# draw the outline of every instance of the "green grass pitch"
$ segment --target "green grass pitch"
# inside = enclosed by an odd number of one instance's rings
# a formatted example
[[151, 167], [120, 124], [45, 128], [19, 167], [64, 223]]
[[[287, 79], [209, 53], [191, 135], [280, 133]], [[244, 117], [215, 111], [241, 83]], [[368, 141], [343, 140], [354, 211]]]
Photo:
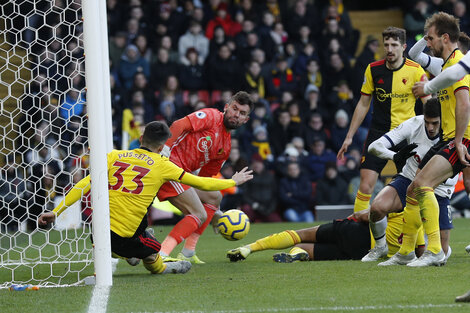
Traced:
[[[454, 298], [470, 289], [470, 257], [463, 249], [470, 242], [470, 219], [457, 219], [451, 235], [452, 256], [446, 266], [439, 268], [376, 267], [376, 263], [362, 263], [358, 261], [332, 261], [285, 264], [274, 263], [271, 258], [274, 251], [265, 251], [254, 254], [242, 262], [230, 263], [225, 254], [226, 250], [251, 242], [261, 237], [287, 229], [307, 228], [308, 224], [253, 224], [247, 237], [240, 241], [231, 242], [213, 234], [211, 228], [202, 236], [198, 248], [198, 256], [208, 264], [196, 265], [186, 275], [149, 275], [142, 265], [133, 268], [121, 260], [113, 277], [113, 284], [108, 301], [107, 312], [223, 312], [227, 313], [258, 312], [434, 312], [470, 312], [470, 304], [455, 304]], [[92, 286], [63, 288], [42, 288], [37, 291], [14, 292], [6, 290], [0, 290], [0, 312], [87, 312], [93, 290]], [[171, 228], [155, 226], [155, 234], [161, 242]], [[0, 281], [7, 281], [10, 277], [0, 271]]]

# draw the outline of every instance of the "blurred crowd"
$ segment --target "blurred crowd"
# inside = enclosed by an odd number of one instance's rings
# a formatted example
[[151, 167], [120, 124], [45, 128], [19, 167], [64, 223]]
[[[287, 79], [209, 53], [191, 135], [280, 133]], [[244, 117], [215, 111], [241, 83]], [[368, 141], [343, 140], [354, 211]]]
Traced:
[[[168, 124], [198, 109], [212, 107], [222, 110], [224, 105], [236, 91], [243, 90], [249, 92], [256, 103], [249, 123], [234, 133], [230, 158], [222, 168], [221, 176], [228, 177], [248, 164], [255, 171], [255, 178], [244, 186], [226, 192], [221, 209], [240, 207], [255, 221], [313, 221], [315, 205], [353, 203], [359, 180], [359, 166], [362, 146], [370, 124], [370, 113], [359, 129], [345, 160], [338, 162], [335, 156], [346, 135], [360, 92], [364, 71], [368, 64], [383, 56], [379, 48], [381, 39], [368, 36], [364, 47], [358, 47], [360, 32], [352, 27], [346, 4], [341, 0], [316, 1], [306, 0], [236, 0], [232, 1], [212, 0], [131, 0], [127, 1], [107, 0], [110, 69], [113, 123], [113, 139], [115, 148], [137, 148], [141, 125], [154, 120], [165, 120]], [[20, 189], [30, 192], [28, 196], [3, 201], [8, 209], [19, 206], [13, 202], [26, 201], [18, 207], [29, 208], [27, 201], [40, 204], [39, 212], [58, 189], [66, 189], [85, 174], [87, 166], [86, 100], [80, 0], [64, 0], [48, 1], [38, 0], [35, 11], [26, 4], [18, 8], [26, 18], [14, 20], [7, 34], [11, 40], [30, 52], [33, 79], [27, 86], [21, 105], [25, 114], [19, 120], [20, 136], [15, 144], [15, 156], [8, 156], [0, 184], [1, 195], [12, 191], [7, 182], [16, 179], [27, 181]], [[436, 11], [446, 11], [460, 18], [462, 31], [468, 31], [470, 22], [464, 1], [421, 0], [400, 2], [410, 47], [421, 36], [425, 19]]]

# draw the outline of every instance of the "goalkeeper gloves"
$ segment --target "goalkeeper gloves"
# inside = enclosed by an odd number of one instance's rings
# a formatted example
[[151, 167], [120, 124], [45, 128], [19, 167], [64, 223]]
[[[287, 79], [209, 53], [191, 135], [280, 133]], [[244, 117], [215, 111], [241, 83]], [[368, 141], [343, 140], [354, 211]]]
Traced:
[[411, 151], [414, 149], [418, 146], [416, 143], [412, 143], [407, 145], [401, 149], [393, 156], [393, 160], [397, 169], [397, 172], [400, 173], [405, 165], [408, 158], [415, 155], [417, 151]]

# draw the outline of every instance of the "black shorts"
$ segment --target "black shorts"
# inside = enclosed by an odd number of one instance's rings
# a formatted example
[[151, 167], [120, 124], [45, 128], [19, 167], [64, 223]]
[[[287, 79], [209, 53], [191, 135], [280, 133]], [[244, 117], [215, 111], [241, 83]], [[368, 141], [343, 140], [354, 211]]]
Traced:
[[431, 147], [422, 159], [419, 164], [418, 167], [420, 169], [424, 168], [424, 167], [434, 155], [436, 155], [448, 142], [449, 144], [449, 140], [443, 141], [445, 140], [441, 140]]
[[152, 234], [145, 230], [138, 235], [128, 238], [122, 237], [111, 231], [111, 248], [112, 252], [122, 257], [128, 258], [135, 257], [141, 259], [145, 258], [160, 251], [161, 245]]
[[[453, 170], [453, 174], [452, 177], [460, 173], [465, 167], [460, 161], [458, 156], [457, 151], [455, 148], [454, 140], [453, 139], [450, 141], [437, 152], [437, 154], [442, 156], [448, 160], [451, 165]], [[467, 151], [469, 151], [470, 145], [470, 140], [463, 137], [462, 142], [467, 149]]]
[[[386, 132], [370, 129], [368, 133], [367, 138], [364, 144], [362, 156], [361, 160], [360, 169], [369, 169], [374, 171], [380, 174], [385, 166], [387, 164], [388, 160], [380, 158], [368, 152], [368, 148], [371, 143], [383, 136]], [[406, 145], [406, 140], [398, 144], [391, 148], [392, 151], [397, 151]]]
[[314, 261], [327, 260], [358, 260], [367, 254], [371, 247], [371, 243], [369, 225], [365, 223], [358, 222], [348, 219], [342, 220], [335, 220], [331, 223], [320, 225], [316, 233], [317, 243], [314, 244]]

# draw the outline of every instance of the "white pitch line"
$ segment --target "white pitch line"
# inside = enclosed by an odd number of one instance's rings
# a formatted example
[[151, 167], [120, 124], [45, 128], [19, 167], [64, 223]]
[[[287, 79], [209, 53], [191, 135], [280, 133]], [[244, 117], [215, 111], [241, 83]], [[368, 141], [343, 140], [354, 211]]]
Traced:
[[429, 304], [407, 305], [398, 305], [389, 305], [367, 306], [356, 306], [358, 307], [350, 306], [316, 307], [288, 308], [275, 308], [238, 310], [227, 310], [205, 311], [199, 311], [195, 310], [187, 311], [158, 311], [154, 313], [243, 313], [282, 312], [290, 312], [309, 311], [313, 312], [320, 311], [352, 311], [375, 310], [405, 309], [426, 309], [441, 308], [464, 307], [468, 306], [464, 304]]
[[[111, 286], [99, 286], [95, 285], [92, 294], [93, 294], [88, 308], [88, 313], [106, 313], [107, 305]], [[117, 262], [118, 264], [119, 259], [111, 259], [112, 263], [112, 273], [114, 273], [117, 267]]]

